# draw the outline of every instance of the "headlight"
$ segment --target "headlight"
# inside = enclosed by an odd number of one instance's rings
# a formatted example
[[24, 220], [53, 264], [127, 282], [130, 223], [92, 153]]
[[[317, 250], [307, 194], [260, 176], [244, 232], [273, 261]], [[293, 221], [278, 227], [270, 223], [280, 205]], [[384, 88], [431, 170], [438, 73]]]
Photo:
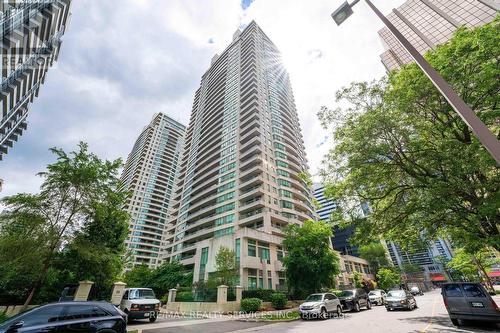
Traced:
[[140, 307], [139, 306], [138, 304], [132, 304], [131, 307], [132, 309], [136, 309]]
[[321, 304], [317, 304], [312, 307], [314, 308], [318, 308], [322, 305]]
[[406, 300], [401, 300], [400, 302], [401, 304], [405, 304], [406, 302]]
[[160, 305], [158, 302], [155, 306], [155, 310], [159, 310], [160, 306]]

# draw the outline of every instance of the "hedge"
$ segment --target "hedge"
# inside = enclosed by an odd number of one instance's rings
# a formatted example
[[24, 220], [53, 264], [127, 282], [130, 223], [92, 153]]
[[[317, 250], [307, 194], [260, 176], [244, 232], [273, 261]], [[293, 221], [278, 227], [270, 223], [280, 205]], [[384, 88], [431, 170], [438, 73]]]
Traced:
[[282, 293], [275, 293], [271, 295], [271, 300], [273, 308], [277, 310], [285, 309], [287, 302], [287, 296]]
[[256, 298], [245, 298], [247, 299], [242, 299], [241, 304], [241, 310], [245, 312], [255, 312], [259, 310], [261, 308], [262, 302], [260, 299]]
[[251, 289], [247, 290], [243, 290], [242, 297], [242, 299], [251, 298], [257, 298], [265, 302], [270, 302], [272, 301], [271, 297], [276, 291], [272, 289]]

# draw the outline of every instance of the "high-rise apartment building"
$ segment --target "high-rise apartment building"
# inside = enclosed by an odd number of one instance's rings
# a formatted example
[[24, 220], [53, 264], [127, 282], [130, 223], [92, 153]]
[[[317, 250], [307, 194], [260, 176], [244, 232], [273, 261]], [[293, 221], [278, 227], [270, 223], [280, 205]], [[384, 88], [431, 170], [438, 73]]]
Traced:
[[[462, 26], [473, 27], [483, 25], [492, 21], [500, 8], [499, 2], [494, 0], [408, 0], [398, 8], [393, 10], [387, 17], [412, 45], [422, 54], [431, 49], [435, 49], [437, 45], [442, 44], [449, 40], [456, 29]], [[381, 61], [388, 70], [396, 69], [403, 65], [413, 61], [412, 57], [399, 43], [386, 27], [378, 32], [387, 50], [381, 54]]]
[[123, 186], [132, 193], [125, 207], [131, 217], [129, 228], [129, 233], [126, 244], [131, 256], [131, 265], [137, 265], [144, 264], [155, 268], [159, 263], [162, 244], [162, 238], [166, 224], [171, 215], [169, 208], [177, 175], [178, 166], [184, 140], [185, 126], [159, 112], [153, 118], [149, 125], [145, 127], [137, 139], [125, 165], [122, 177]]
[[209, 278], [208, 274], [215, 271], [215, 258], [221, 246], [234, 250], [239, 268], [239, 283], [246, 288], [281, 288], [284, 284], [284, 274], [281, 262], [283, 255], [282, 241], [285, 227], [291, 224], [299, 224], [315, 216], [311, 201], [312, 193], [306, 182], [301, 179], [301, 174], [307, 171], [305, 151], [289, 77], [281, 62], [278, 49], [256, 23], [252, 22], [242, 31], [235, 32], [232, 43], [219, 55], [213, 58], [210, 68], [202, 77], [200, 86], [195, 94], [190, 123], [187, 131], [184, 153], [180, 165], [180, 176], [173, 207], [176, 211], [165, 237], [164, 260], [179, 260], [188, 268], [192, 269], [195, 282]]
[[71, 0], [12, 0], [0, 2], [0, 30], [2, 37], [2, 57], [0, 65], [0, 70], [2, 82], [0, 97], [0, 160], [19, 138], [27, 127], [28, 104], [34, 100], [38, 95], [40, 87], [44, 82], [47, 71], [57, 59], [61, 44], [61, 38], [65, 31], [70, 15]]

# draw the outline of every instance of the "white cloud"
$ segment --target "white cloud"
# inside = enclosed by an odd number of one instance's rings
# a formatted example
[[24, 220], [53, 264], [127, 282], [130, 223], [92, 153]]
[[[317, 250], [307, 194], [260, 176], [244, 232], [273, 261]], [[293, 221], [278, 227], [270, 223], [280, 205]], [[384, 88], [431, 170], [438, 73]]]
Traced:
[[[343, 0], [328, 1], [280, 0], [255, 0], [245, 11], [238, 0], [74, 0], [72, 9], [73, 15], [63, 42], [58, 64], [47, 73], [47, 80], [30, 109], [28, 130], [0, 164], [0, 177], [6, 181], [2, 195], [37, 190], [40, 180], [34, 176], [53, 159], [47, 148], [55, 145], [72, 150], [81, 139], [89, 142], [91, 149], [107, 159], [125, 158], [142, 128], [149, 122], [153, 114], [161, 111], [186, 124], [189, 120], [193, 96], [202, 75], [208, 68], [213, 55], [224, 50], [238, 27], [254, 19], [279, 48], [291, 79], [311, 170], [315, 174], [332, 138], [321, 127], [316, 115], [322, 105], [334, 107], [334, 91], [354, 80], [370, 80], [385, 73], [377, 55], [383, 51], [376, 32], [382, 25], [363, 2], [356, 6], [354, 15], [338, 28], [329, 15]], [[385, 13], [404, 0], [386, 0], [377, 2]]]

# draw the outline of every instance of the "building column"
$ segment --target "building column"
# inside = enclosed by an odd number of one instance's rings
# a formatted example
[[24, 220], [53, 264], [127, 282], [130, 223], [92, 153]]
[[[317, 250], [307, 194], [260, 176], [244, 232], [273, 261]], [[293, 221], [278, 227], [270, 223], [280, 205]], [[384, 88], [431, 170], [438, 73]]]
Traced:
[[74, 301], [87, 301], [91, 288], [94, 283], [91, 281], [85, 280], [79, 282], [79, 285], [74, 297]]
[[168, 298], [167, 302], [175, 302], [177, 289], [173, 288], [169, 290]]
[[124, 292], [126, 285], [126, 283], [122, 282], [115, 282], [113, 286], [113, 289], [111, 299], [111, 303], [114, 305], [118, 305], [120, 304], [123, 297]]
[[225, 285], [221, 285], [217, 287], [217, 302], [218, 304], [222, 304], [227, 303], [227, 292], [228, 286]]
[[236, 292], [236, 302], [241, 302], [242, 298], [242, 294], [243, 288], [242, 286], [236, 286], [235, 289], [236, 289], [235, 294]]

